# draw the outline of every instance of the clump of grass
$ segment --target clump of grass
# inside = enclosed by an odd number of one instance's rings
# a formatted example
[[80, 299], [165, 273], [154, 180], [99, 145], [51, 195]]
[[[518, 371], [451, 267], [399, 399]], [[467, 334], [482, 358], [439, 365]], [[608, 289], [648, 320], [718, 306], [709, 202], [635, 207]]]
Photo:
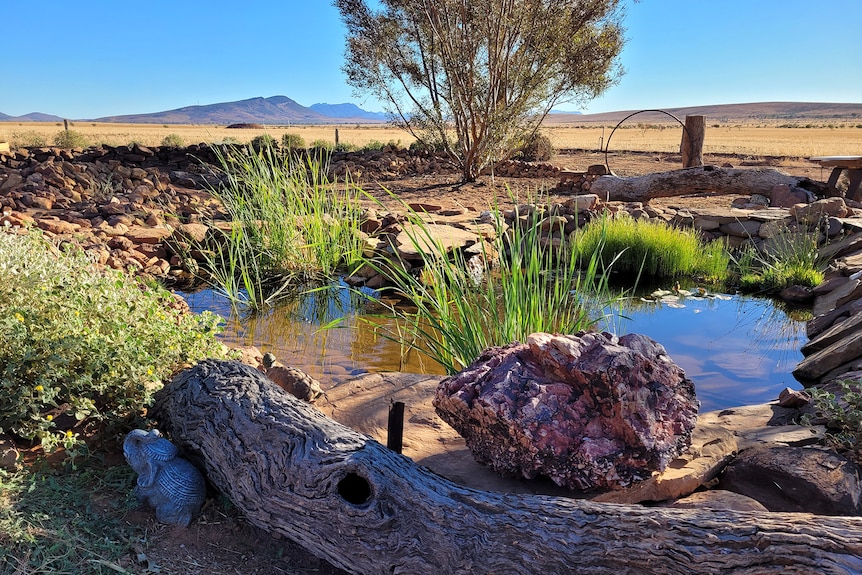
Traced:
[[170, 133], [163, 138], [161, 142], [161, 146], [178, 148], [184, 146], [184, 141], [182, 137], [178, 134], [174, 133]]
[[815, 235], [807, 232], [793, 232], [788, 229], [782, 231], [769, 239], [765, 247], [760, 249], [752, 245], [746, 247], [735, 257], [735, 268], [739, 287], [745, 291], [755, 291], [778, 292], [792, 285], [812, 287], [821, 284], [824, 278], [824, 271], [828, 262], [821, 257], [818, 248], [818, 243]]
[[281, 157], [271, 147], [257, 151], [247, 148], [233, 153], [219, 152], [219, 161], [224, 178], [222, 185], [211, 189], [211, 193], [222, 202], [232, 223], [229, 231], [214, 227], [212, 231], [217, 240], [214, 246], [205, 246], [211, 255], [205, 266], [206, 280], [220, 288], [231, 301], [252, 310], [263, 308], [280, 298], [290, 286], [296, 288], [326, 281], [341, 269], [351, 266], [361, 256], [363, 243], [359, 231], [361, 212], [357, 190], [351, 185], [327, 180], [327, 165], [318, 156], [289, 154]]
[[10, 473], [0, 470], [0, 573], [69, 573], [92, 574], [127, 573], [128, 557], [133, 547], [143, 542], [144, 534], [140, 528], [129, 526], [123, 519], [124, 514], [138, 505], [131, 493], [135, 480], [133, 471], [127, 466], [104, 468], [92, 460], [72, 473], [57, 473], [45, 465], [33, 470]]
[[366, 262], [387, 276], [393, 287], [388, 290], [409, 301], [416, 311], [390, 305], [379, 298], [371, 297], [377, 304], [385, 306], [400, 321], [397, 331], [383, 335], [431, 358], [451, 375], [469, 364], [486, 348], [524, 340], [533, 332], [572, 333], [593, 328], [600, 318], [597, 313], [613, 299], [600, 274], [603, 270], [597, 252], [582, 262], [575, 251], [555, 247], [540, 231], [540, 216], [538, 210], [515, 220], [521, 223], [507, 230], [499, 210], [493, 210], [497, 238], [470, 259], [462, 250], [448, 254], [434, 234], [434, 225], [407, 207], [408, 221], [404, 229], [415, 249], [422, 254], [423, 266], [419, 275], [398, 261], [388, 264], [377, 261]]
[[591, 222], [572, 236], [573, 249], [583, 258], [600, 251], [602, 260], [607, 261], [615, 258], [614, 271], [626, 272], [658, 278], [671, 278], [685, 276], [698, 276], [711, 281], [725, 279], [730, 259], [723, 244], [718, 242], [707, 243], [699, 237], [696, 231], [672, 227], [663, 222], [639, 220], [624, 216], [613, 217], [607, 213]]
[[226, 357], [226, 348], [215, 340], [221, 318], [209, 313], [198, 315], [185, 314], [172, 307], [174, 296], [159, 286], [147, 286], [120, 272], [97, 270], [80, 250], [59, 251], [34, 231], [22, 236], [0, 232], [0, 349], [0, 433], [10, 433], [27, 440], [39, 440], [46, 452], [62, 445], [72, 457], [85, 448], [80, 437], [98, 429], [112, 430], [130, 424], [141, 416], [156, 390], [182, 366], [207, 357]]
[[84, 134], [75, 130], [62, 130], [54, 136], [54, 144], [59, 147], [68, 149], [75, 148], [82, 148], [88, 146], [88, 140]]

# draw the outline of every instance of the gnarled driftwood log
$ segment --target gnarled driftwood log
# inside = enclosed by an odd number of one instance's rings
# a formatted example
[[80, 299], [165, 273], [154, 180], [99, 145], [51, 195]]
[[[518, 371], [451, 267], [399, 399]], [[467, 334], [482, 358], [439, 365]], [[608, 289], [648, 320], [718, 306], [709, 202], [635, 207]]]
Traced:
[[652, 198], [704, 194], [727, 194], [750, 195], [755, 193], [769, 196], [775, 186], [784, 184], [794, 187], [804, 181], [811, 182], [805, 178], [794, 177], [773, 169], [745, 169], [723, 168], [712, 166], [700, 166], [673, 171], [656, 173], [633, 177], [602, 176], [591, 185], [590, 192], [598, 195], [600, 199], [607, 201], [632, 201], [647, 202]]
[[312, 553], [353, 574], [542, 574], [553, 573], [628, 574], [721, 574], [862, 573], [862, 518], [825, 517], [802, 514], [725, 512], [663, 509], [593, 503], [554, 497], [486, 492], [458, 486], [334, 421], [270, 383], [261, 373], [240, 363], [209, 360], [181, 373], [159, 394], [154, 413], [191, 460], [201, 464], [211, 482], [234, 502], [255, 525], [295, 540]]

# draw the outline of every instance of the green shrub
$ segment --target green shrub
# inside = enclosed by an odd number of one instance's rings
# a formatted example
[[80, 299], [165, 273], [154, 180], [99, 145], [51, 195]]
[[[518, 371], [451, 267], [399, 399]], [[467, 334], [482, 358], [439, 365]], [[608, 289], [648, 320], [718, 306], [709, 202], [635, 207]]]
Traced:
[[183, 138], [179, 134], [171, 133], [164, 137], [161, 143], [161, 146], [178, 148], [183, 146], [184, 144]]
[[275, 139], [268, 134], [262, 134], [257, 136], [252, 139], [250, 144], [252, 148], [256, 151], [260, 151], [264, 149], [271, 149], [276, 147], [277, 143]]
[[335, 149], [335, 144], [329, 141], [321, 139], [312, 141], [310, 148], [324, 151], [331, 152]]
[[86, 137], [80, 132], [73, 130], [62, 130], [56, 134], [54, 138], [54, 142], [55, 146], [68, 149], [73, 148], [82, 148], [88, 145]]
[[708, 243], [702, 240], [695, 230], [677, 228], [667, 225], [664, 221], [636, 220], [627, 216], [612, 217], [606, 213], [572, 235], [573, 248], [583, 257], [588, 257], [597, 250], [601, 251], [603, 261], [610, 261], [615, 258], [614, 270], [660, 278], [668, 278], [684, 276], [699, 276], [711, 280], [725, 279], [730, 259], [721, 242]]
[[515, 157], [524, 161], [533, 162], [544, 162], [550, 160], [555, 152], [549, 136], [536, 132], [525, 138], [525, 142], [519, 149]]
[[147, 286], [120, 272], [96, 270], [83, 252], [70, 250], [61, 253], [34, 231], [22, 236], [0, 232], [0, 359], [0, 433], [12, 433], [25, 439], [38, 439], [47, 451], [61, 444], [70, 449], [80, 445], [79, 432], [103, 428], [112, 429], [127, 425], [142, 415], [154, 392], [183, 365], [207, 357], [225, 357], [225, 348], [215, 340], [221, 318], [211, 314], [191, 315], [175, 310], [173, 296], [162, 288]]
[[38, 147], [43, 147], [47, 145], [47, 140], [44, 135], [34, 131], [26, 131], [22, 132], [16, 132], [12, 134], [11, 141], [11, 147], [15, 148]]
[[[807, 390], [812, 399], [816, 418], [825, 420], [828, 431], [828, 439], [834, 448], [842, 451], [847, 450], [853, 452], [856, 461], [862, 461], [862, 395], [859, 381], [843, 380], [838, 382], [839, 391], [837, 394], [814, 387]], [[811, 417], [805, 419], [803, 423], [811, 423]]]
[[356, 145], [344, 142], [340, 142], [340, 143], [334, 146], [333, 150], [339, 152], [352, 152], [357, 150], [358, 148]]
[[364, 152], [373, 151], [382, 151], [385, 146], [385, 144], [381, 142], [376, 140], [372, 140], [360, 148], [360, 151]]
[[304, 139], [300, 134], [294, 133], [285, 133], [282, 137], [282, 146], [286, 149], [306, 149], [306, 143]]

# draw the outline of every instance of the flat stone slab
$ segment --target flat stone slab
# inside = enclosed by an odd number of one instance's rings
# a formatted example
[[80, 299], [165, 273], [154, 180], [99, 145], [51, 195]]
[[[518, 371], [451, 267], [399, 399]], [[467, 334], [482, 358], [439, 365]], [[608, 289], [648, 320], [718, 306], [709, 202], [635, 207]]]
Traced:
[[428, 223], [423, 227], [405, 224], [405, 229], [396, 236], [395, 246], [399, 253], [406, 259], [420, 259], [423, 254], [434, 254], [439, 256], [448, 253], [452, 250], [469, 246], [479, 241], [479, 236], [474, 233], [452, 225]]
[[733, 432], [716, 425], [702, 424], [698, 423], [692, 433], [691, 444], [688, 452], [671, 462], [664, 471], [622, 490], [606, 492], [591, 498], [593, 501], [611, 503], [632, 504], [648, 501], [664, 501], [687, 496], [704, 484], [715, 478], [734, 456], [738, 448], [737, 440]]

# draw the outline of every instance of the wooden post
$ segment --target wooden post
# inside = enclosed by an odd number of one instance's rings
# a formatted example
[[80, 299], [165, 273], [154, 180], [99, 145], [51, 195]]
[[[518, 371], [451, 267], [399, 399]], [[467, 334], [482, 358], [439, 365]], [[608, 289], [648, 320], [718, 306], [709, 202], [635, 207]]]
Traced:
[[68, 120], [64, 119], [64, 129], [67, 133], [69, 130]]
[[685, 127], [683, 134], [681, 145], [682, 163], [684, 168], [703, 166], [703, 145], [705, 134], [705, 115], [693, 115], [685, 117]]
[[339, 131], [336, 127], [335, 132], [335, 146], [337, 147], [339, 144]]

